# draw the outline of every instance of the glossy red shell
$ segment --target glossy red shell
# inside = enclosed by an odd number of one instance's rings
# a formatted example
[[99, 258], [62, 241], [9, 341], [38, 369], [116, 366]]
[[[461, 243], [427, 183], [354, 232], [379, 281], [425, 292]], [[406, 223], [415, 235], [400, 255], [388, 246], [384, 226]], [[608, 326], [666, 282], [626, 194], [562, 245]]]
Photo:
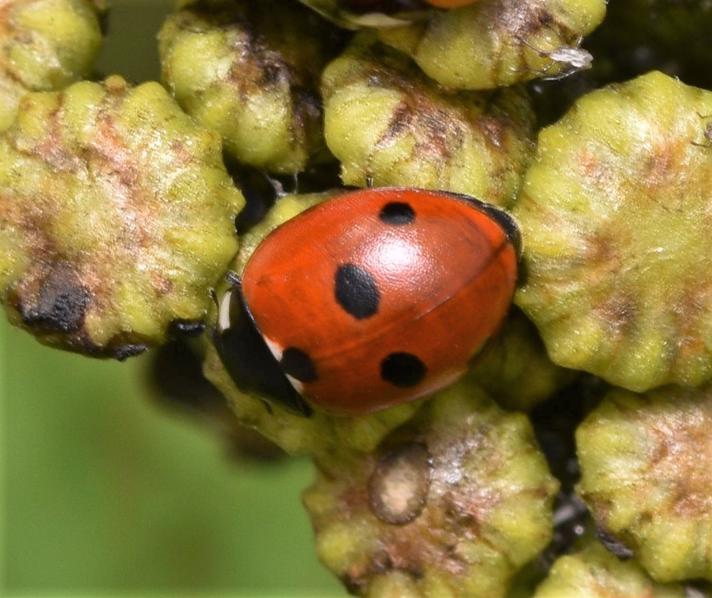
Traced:
[[517, 249], [500, 222], [486, 208], [451, 194], [421, 190], [384, 188], [358, 191], [341, 195], [306, 211], [275, 230], [257, 248], [243, 272], [242, 294], [256, 325], [277, 358], [283, 360], [287, 372], [302, 395], [319, 408], [335, 413], [362, 414], [423, 396], [453, 381], [464, 371], [473, 356], [501, 324], [509, 308], [517, 276]]

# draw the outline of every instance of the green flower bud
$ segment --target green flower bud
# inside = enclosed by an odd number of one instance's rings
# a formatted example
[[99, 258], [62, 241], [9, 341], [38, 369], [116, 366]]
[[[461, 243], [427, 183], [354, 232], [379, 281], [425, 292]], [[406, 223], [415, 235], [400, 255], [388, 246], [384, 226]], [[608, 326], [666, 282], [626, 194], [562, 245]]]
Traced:
[[575, 372], [557, 366], [551, 362], [534, 326], [516, 309], [507, 319], [498, 335], [493, 338], [477, 358], [471, 371], [468, 376], [504, 407], [510, 409], [529, 411], [537, 405], [552, 396], [555, 392], [573, 381], [575, 376]]
[[230, 2], [199, 2], [169, 17], [159, 35], [163, 80], [184, 109], [203, 125], [219, 132], [223, 137], [226, 151], [238, 161], [276, 173], [294, 173], [304, 170], [308, 162], [325, 157], [322, 135], [322, 110], [317, 88], [320, 73], [329, 56], [331, 32], [317, 16], [296, 4], [272, 0], [257, 2], [243, 0]]
[[508, 89], [492, 93], [446, 92], [422, 74], [408, 58], [374, 41], [371, 35], [364, 34], [340, 57], [333, 61], [324, 71], [322, 89], [325, 105], [325, 135], [328, 146], [342, 163], [342, 178], [346, 184], [364, 186], [370, 180], [377, 186], [411, 186], [465, 193], [495, 204], [509, 206], [516, 198], [522, 177], [533, 151], [534, 116], [527, 95], [520, 90]]
[[552, 360], [565, 367], [589, 371], [616, 385], [638, 392], [668, 383], [699, 385], [712, 378], [712, 273], [706, 258], [712, 251], [709, 224], [712, 214], [712, 93], [687, 86], [660, 73], [652, 73], [625, 84], [613, 86], [585, 95], [559, 123], [541, 131], [537, 158], [527, 174], [519, 202], [513, 211], [523, 229], [525, 282], [514, 299], [538, 327]]
[[686, 598], [685, 589], [678, 585], [662, 585], [652, 581], [634, 561], [622, 562], [596, 542], [590, 541], [583, 549], [573, 554], [560, 557], [554, 564], [548, 577], [538, 588], [533, 598]]
[[0, 7], [0, 61], [0, 130], [6, 129], [15, 117], [20, 99], [29, 91], [39, 91], [59, 89], [88, 74], [100, 47], [102, 38], [98, 16], [98, 5], [88, 0], [5, 0]]
[[605, 17], [606, 0], [480, 0], [474, 4], [459, 9], [430, 12], [427, 19], [407, 26], [378, 30], [381, 40], [410, 55], [426, 74], [446, 87], [458, 89], [491, 89], [543, 77], [550, 77], [589, 67], [591, 55], [579, 47], [581, 38], [595, 29]]
[[23, 98], [16, 123], [0, 139], [0, 268], [0, 293], [11, 321], [36, 335], [41, 342], [91, 355], [123, 358], [164, 341], [174, 329], [193, 329], [204, 320], [210, 304], [209, 288], [218, 280], [237, 249], [233, 220], [244, 202], [222, 165], [220, 137], [197, 126], [156, 82], [130, 88], [121, 77], [111, 77], [102, 84], [81, 82], [61, 92], [32, 93]]
[[612, 534], [634, 551], [636, 557], [655, 580], [665, 582], [694, 578], [712, 579], [712, 461], [712, 389], [685, 390], [673, 386], [640, 395], [621, 390], [613, 390], [579, 427], [576, 436], [582, 476], [578, 491], [587, 503], [600, 526]]
[[315, 484], [304, 493], [304, 502], [313, 520], [319, 557], [353, 592], [375, 598], [387, 596], [504, 597], [512, 576], [548, 544], [551, 534], [552, 500], [558, 485], [548, 472], [543, 455], [538, 451], [529, 422], [524, 415], [505, 413], [472, 384], [463, 381], [435, 395], [408, 425], [393, 432], [374, 453], [320, 461], [321, 472]]

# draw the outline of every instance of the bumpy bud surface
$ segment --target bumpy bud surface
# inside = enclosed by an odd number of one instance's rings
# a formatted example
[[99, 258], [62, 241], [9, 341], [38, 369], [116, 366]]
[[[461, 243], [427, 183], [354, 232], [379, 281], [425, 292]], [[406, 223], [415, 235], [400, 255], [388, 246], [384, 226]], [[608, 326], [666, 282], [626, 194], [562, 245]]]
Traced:
[[378, 186], [411, 186], [465, 193], [497, 205], [508, 206], [514, 201], [525, 169], [533, 152], [534, 117], [526, 92], [514, 89], [501, 90], [493, 94], [472, 92], [448, 93], [422, 74], [407, 57], [375, 41], [371, 35], [364, 34], [340, 57], [331, 63], [324, 72], [322, 84], [325, 106], [325, 135], [328, 146], [342, 163], [342, 178], [347, 185], [365, 186], [368, 180]]
[[712, 270], [709, 265], [712, 242], [709, 232], [712, 214], [712, 93], [687, 86], [657, 72], [625, 84], [613, 86], [585, 95], [559, 123], [541, 131], [537, 159], [528, 172], [515, 214], [523, 230], [526, 280], [515, 299], [539, 329], [552, 359], [560, 365], [592, 372], [617, 385], [639, 392], [668, 383], [699, 385], [712, 378]]
[[23, 98], [18, 119], [0, 140], [0, 294], [12, 322], [34, 333], [42, 342], [91, 355], [125, 357], [165, 340], [172, 330], [198, 329], [210, 305], [209, 289], [225, 270], [237, 247], [233, 221], [244, 200], [223, 168], [219, 136], [197, 126], [157, 83], [148, 83], [132, 89], [121, 77], [111, 77], [102, 84], [84, 82], [72, 85], [63, 92], [32, 93]]
[[159, 36], [162, 63], [163, 79], [183, 108], [205, 126], [221, 133], [227, 152], [240, 162], [278, 173], [294, 173], [303, 170], [308, 162], [325, 152], [322, 137], [322, 110], [317, 88], [321, 69], [329, 57], [332, 35], [326, 25], [314, 14], [296, 4], [274, 0], [255, 2], [241, 0], [230, 2], [198, 2], [168, 18]]
[[712, 438], [712, 387], [696, 390], [683, 390], [676, 387], [667, 387], [641, 396], [618, 389], [611, 392], [599, 407], [590, 414], [577, 431], [577, 442], [582, 474], [579, 492], [588, 504], [599, 524], [631, 548], [640, 562], [655, 579], [665, 582], [691, 578], [712, 579]]
[[403, 27], [378, 30], [381, 39], [413, 57], [426, 74], [445, 86], [460, 89], [490, 89], [543, 77], [552, 77], [590, 66], [591, 55], [579, 47], [582, 37], [594, 30], [605, 17], [606, 0], [480, 0], [472, 5], [452, 10], [430, 12], [426, 20]]
[[0, 6], [0, 130], [6, 129], [15, 117], [20, 98], [29, 91], [41, 91], [61, 88], [88, 74], [101, 44], [102, 37], [99, 24], [97, 4], [88, 0], [4, 0]]
[[318, 481], [303, 495], [317, 534], [317, 548], [320, 558], [354, 592], [374, 598], [389, 596], [431, 596], [493, 598], [504, 596], [512, 575], [545, 546], [551, 535], [551, 504], [558, 485], [548, 472], [543, 455], [538, 451], [529, 423], [522, 414], [506, 414], [474, 386], [463, 381], [439, 393], [421, 409], [412, 422], [390, 435], [373, 454], [321, 461]]
[[551, 362], [534, 326], [518, 310], [512, 310], [499, 333], [486, 346], [482, 353], [478, 356], [468, 377], [481, 387], [501, 405], [506, 408], [528, 411], [547, 399], [560, 389], [574, 380], [575, 372], [557, 366]]
[[686, 598], [685, 589], [677, 585], [665, 585], [654, 583], [634, 561], [622, 562], [596, 542], [590, 541], [583, 549], [573, 554], [561, 557], [554, 564], [547, 579], [539, 587], [532, 598]]

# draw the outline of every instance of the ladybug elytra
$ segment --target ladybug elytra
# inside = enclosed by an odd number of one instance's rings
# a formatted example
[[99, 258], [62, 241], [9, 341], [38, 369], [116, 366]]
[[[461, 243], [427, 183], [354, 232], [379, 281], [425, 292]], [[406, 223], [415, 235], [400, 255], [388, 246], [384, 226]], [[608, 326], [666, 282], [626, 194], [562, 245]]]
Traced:
[[499, 327], [508, 312], [516, 282], [519, 236], [517, 225], [504, 211], [469, 197], [445, 192], [400, 188], [375, 188], [342, 194], [309, 209], [278, 227], [261, 242], [247, 263], [241, 279], [222, 297], [216, 343], [222, 361], [242, 391], [254, 390], [300, 412], [309, 412], [309, 404], [336, 414], [363, 414], [424, 396], [452, 382], [464, 372], [470, 360]]

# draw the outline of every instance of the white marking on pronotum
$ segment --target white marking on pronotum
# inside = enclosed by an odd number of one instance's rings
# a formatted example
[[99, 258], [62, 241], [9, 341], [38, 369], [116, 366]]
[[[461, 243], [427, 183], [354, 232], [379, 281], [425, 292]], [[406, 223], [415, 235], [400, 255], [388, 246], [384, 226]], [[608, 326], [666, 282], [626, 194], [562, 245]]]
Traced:
[[220, 302], [219, 311], [218, 324], [221, 332], [223, 332], [230, 327], [230, 308], [232, 295], [233, 291], [227, 291], [223, 296]]

